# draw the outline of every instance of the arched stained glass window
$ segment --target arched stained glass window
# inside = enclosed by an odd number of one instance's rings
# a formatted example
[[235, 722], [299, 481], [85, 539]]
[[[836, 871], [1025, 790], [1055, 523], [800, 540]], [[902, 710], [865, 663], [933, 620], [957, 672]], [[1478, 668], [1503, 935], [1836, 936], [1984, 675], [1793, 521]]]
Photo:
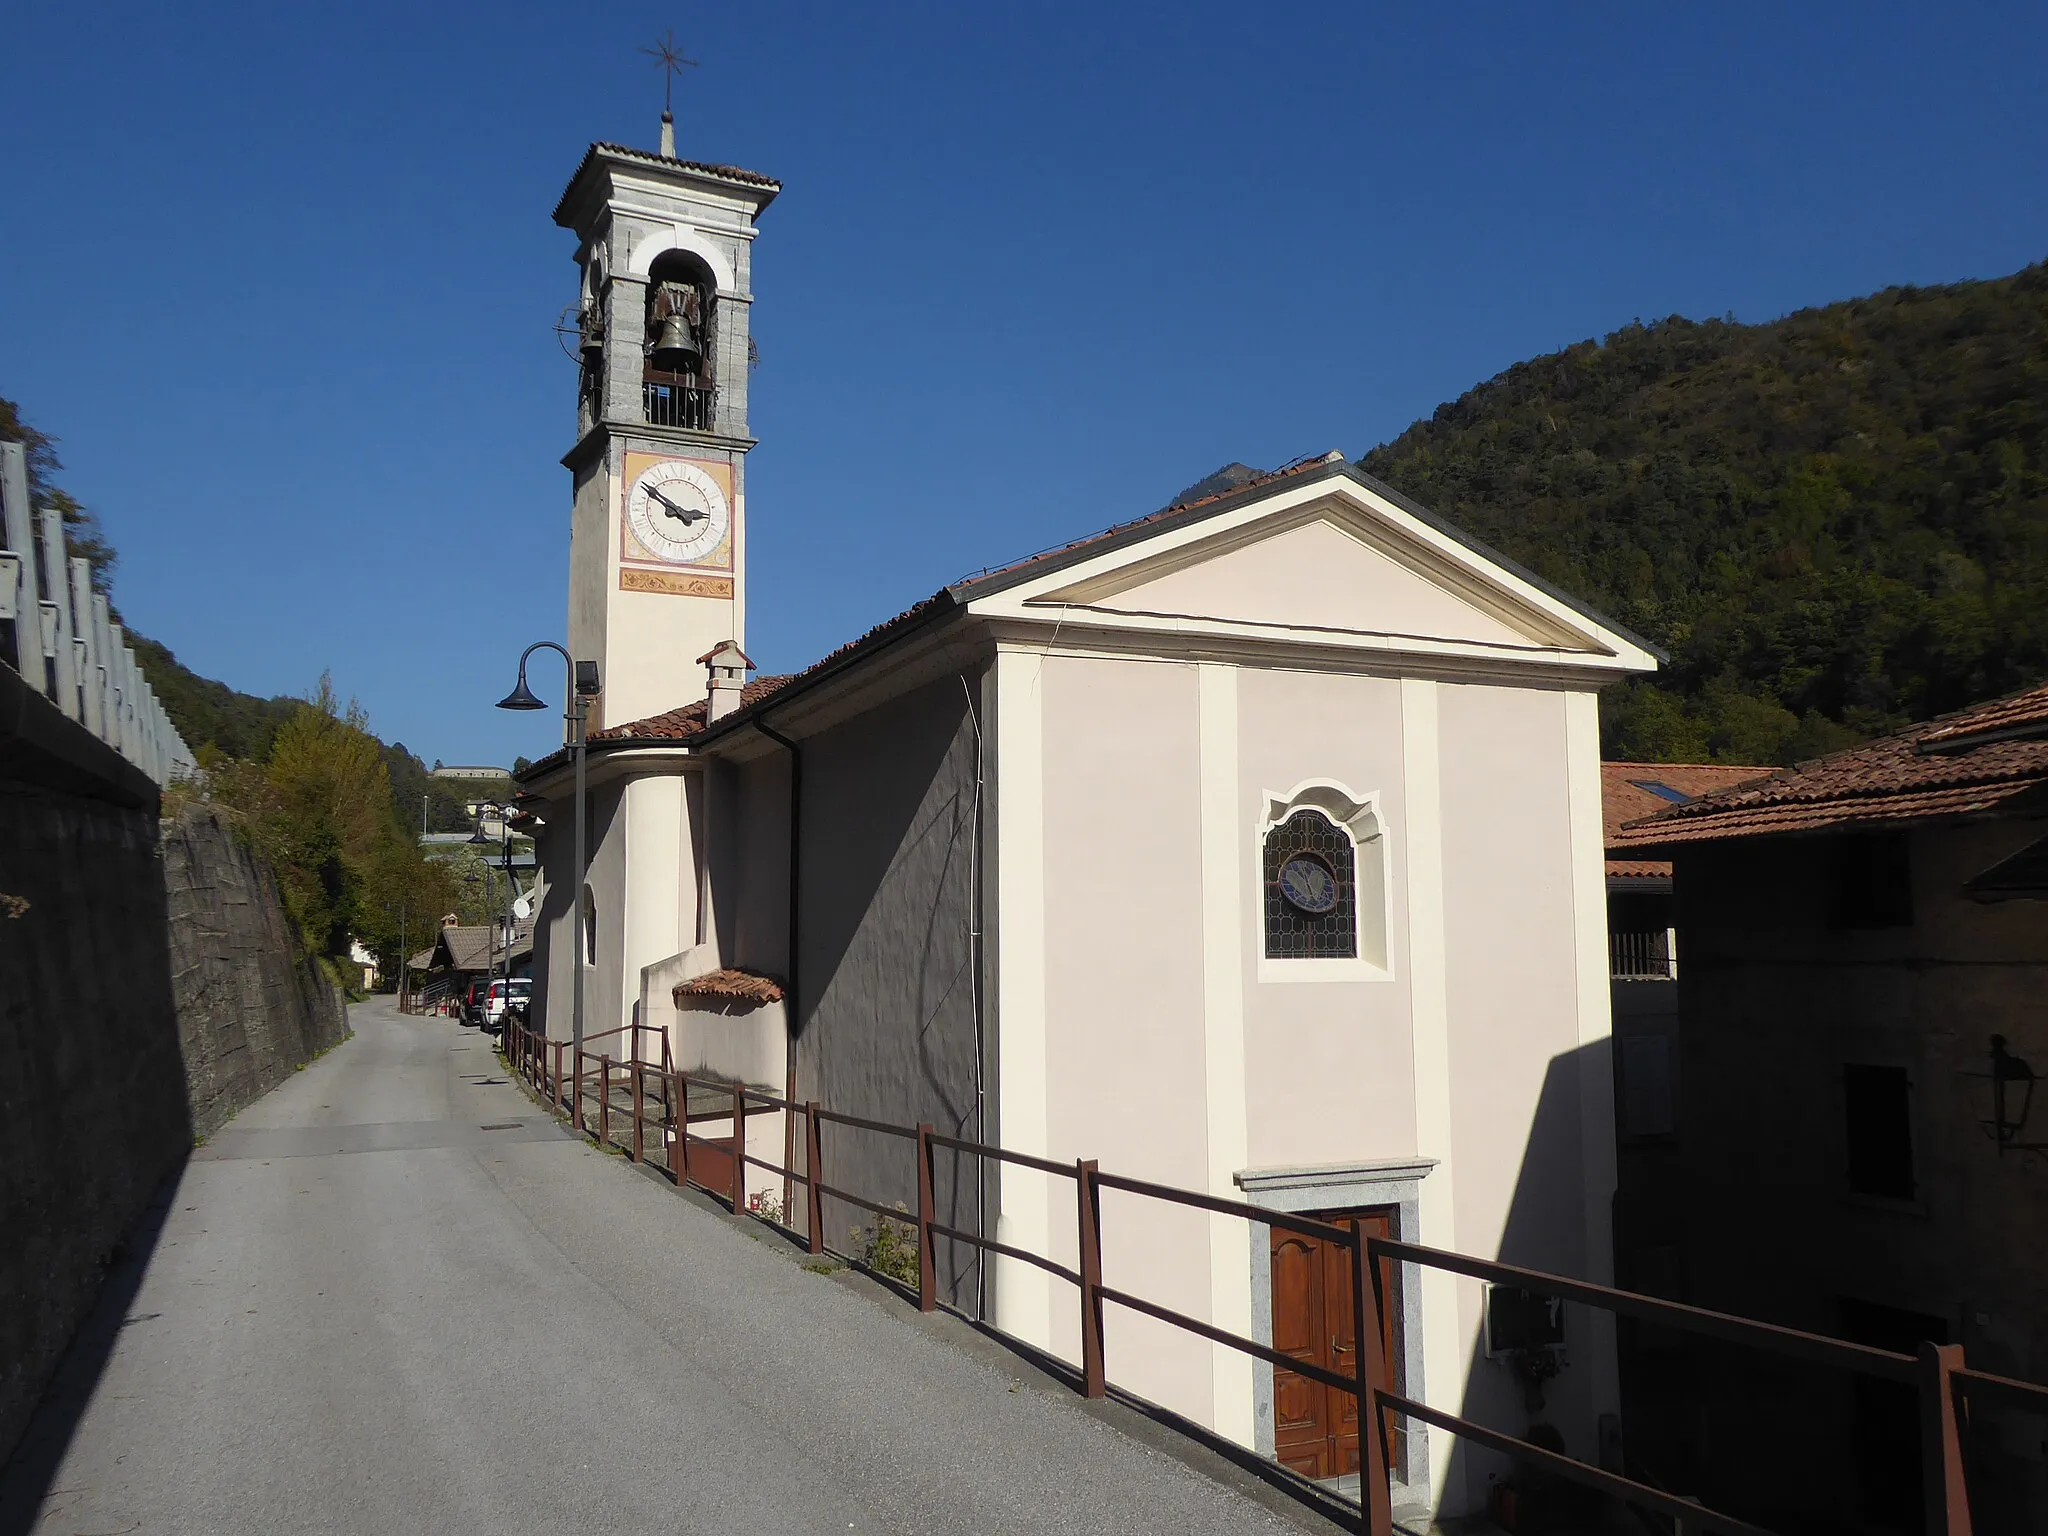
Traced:
[[1263, 854], [1264, 930], [1265, 956], [1272, 959], [1321, 958], [1350, 959], [1358, 955], [1357, 888], [1354, 845], [1351, 836], [1320, 810], [1303, 807], [1267, 832]]

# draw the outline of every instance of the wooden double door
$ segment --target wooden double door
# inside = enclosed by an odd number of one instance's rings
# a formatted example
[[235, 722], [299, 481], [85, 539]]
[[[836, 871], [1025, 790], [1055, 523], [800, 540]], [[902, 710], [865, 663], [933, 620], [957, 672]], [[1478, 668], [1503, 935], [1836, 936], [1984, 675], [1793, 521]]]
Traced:
[[[1272, 1318], [1272, 1347], [1277, 1351], [1355, 1380], [1357, 1370], [1351, 1256], [1345, 1248], [1273, 1226], [1270, 1230]], [[1358, 1474], [1360, 1467], [1357, 1403], [1354, 1395], [1283, 1369], [1274, 1370], [1275, 1457], [1282, 1465], [1313, 1479], [1323, 1480]], [[1383, 1260], [1380, 1281], [1387, 1303], [1380, 1321], [1382, 1358], [1388, 1362], [1390, 1388], [1403, 1390], [1395, 1323], [1400, 1313], [1396, 1268]], [[1383, 1207], [1359, 1211], [1304, 1213], [1340, 1226], [1356, 1217], [1368, 1236], [1393, 1236], [1394, 1209]], [[1400, 1466], [1401, 1442], [1398, 1418], [1388, 1413], [1390, 1465]]]

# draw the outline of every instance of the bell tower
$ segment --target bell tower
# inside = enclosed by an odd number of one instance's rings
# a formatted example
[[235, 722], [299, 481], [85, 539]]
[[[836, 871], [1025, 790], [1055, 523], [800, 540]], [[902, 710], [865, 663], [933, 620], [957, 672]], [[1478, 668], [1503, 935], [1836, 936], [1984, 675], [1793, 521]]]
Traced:
[[746, 544], [744, 458], [754, 443], [748, 428], [750, 249], [758, 216], [781, 189], [775, 180], [749, 171], [676, 158], [670, 115], [664, 111], [660, 153], [593, 143], [555, 209], [554, 221], [577, 235], [580, 290], [575, 312], [579, 378], [576, 444], [562, 460], [573, 476], [568, 635], [573, 654], [599, 660], [604, 687], [599, 724], [620, 724], [680, 707], [706, 695], [701, 657], [724, 641], [744, 647]]

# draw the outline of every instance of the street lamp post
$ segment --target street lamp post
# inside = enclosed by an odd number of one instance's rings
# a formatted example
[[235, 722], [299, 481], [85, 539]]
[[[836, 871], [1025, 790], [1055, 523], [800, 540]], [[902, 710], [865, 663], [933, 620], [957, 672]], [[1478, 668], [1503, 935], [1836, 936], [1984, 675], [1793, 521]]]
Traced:
[[[507, 987], [501, 1019], [510, 1016], [510, 946], [515, 925], [510, 916], [513, 903], [518, 894], [513, 872], [509, 822], [512, 806], [484, 800], [475, 806], [475, 828], [469, 844], [487, 847], [490, 841], [483, 833], [485, 813], [495, 814], [500, 823], [501, 867], [504, 878], [506, 909], [502, 915], [489, 893], [490, 863], [484, 859], [487, 884], [487, 907], [491, 915], [491, 941], [487, 951], [489, 981], [494, 984], [497, 979], [496, 947], [502, 938], [504, 954], [504, 979]], [[486, 988], [486, 1024], [488, 1020], [489, 986]]]
[[570, 694], [565, 704], [565, 721], [574, 763], [574, 887], [571, 896], [574, 913], [572, 957], [572, 1050], [581, 1053], [584, 1035], [583, 971], [585, 938], [583, 890], [586, 872], [585, 733], [588, 700], [600, 692], [599, 668], [596, 661], [576, 661], [562, 645], [547, 641], [533, 643], [521, 655], [516, 686], [496, 707], [515, 710], [537, 710], [547, 707], [527, 686], [526, 663], [534, 651], [545, 648], [560, 654], [565, 662], [565, 682]]

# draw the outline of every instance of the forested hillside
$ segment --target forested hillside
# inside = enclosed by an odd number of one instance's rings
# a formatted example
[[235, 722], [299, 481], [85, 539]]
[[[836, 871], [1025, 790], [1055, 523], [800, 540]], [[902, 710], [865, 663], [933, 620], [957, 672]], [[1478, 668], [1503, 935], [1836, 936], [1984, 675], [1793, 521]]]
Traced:
[[1608, 755], [1670, 760], [1788, 761], [2039, 680], [2048, 670], [2048, 268], [2038, 264], [2008, 278], [1935, 288], [1899, 288], [1756, 325], [1675, 318], [1628, 328], [1510, 368], [1363, 457], [1362, 467], [1670, 651], [1673, 663], [1656, 682], [1608, 692], [1603, 713]]

